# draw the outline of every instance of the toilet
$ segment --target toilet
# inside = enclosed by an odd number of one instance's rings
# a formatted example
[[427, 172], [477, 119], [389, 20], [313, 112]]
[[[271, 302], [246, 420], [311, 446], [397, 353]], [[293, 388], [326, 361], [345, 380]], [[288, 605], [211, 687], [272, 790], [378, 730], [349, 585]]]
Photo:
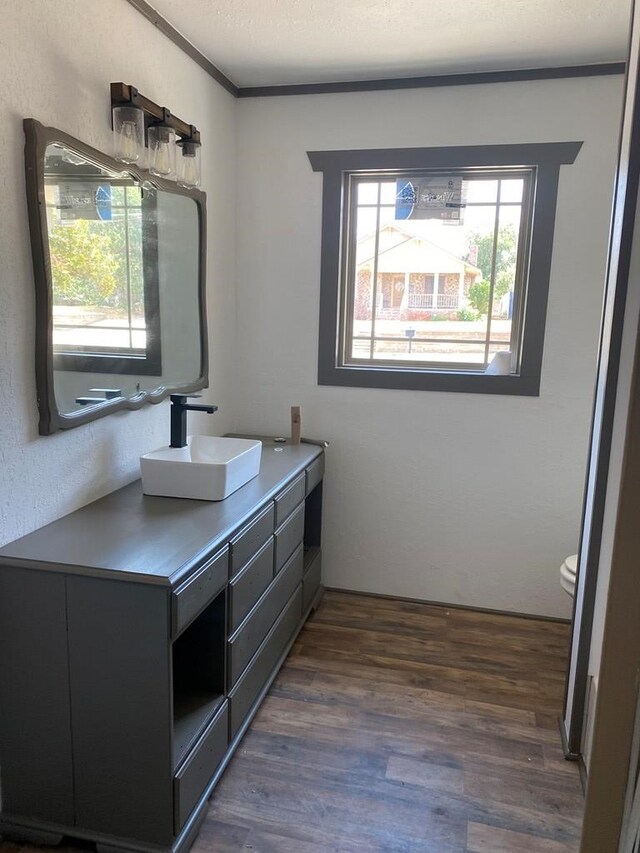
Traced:
[[578, 555], [574, 554], [565, 559], [560, 568], [560, 582], [563, 589], [573, 598], [575, 593], [576, 572], [577, 568]]

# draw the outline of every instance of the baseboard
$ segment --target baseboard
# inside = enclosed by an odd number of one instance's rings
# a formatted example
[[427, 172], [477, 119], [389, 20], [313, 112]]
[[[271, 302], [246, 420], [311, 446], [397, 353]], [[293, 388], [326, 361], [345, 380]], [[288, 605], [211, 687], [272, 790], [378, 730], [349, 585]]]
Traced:
[[345, 594], [365, 596], [395, 601], [401, 601], [451, 609], [464, 610], [481, 613], [505, 616], [510, 616], [533, 620], [565, 624], [571, 624], [571, 618], [566, 618], [532, 614], [459, 604], [453, 604], [446, 602], [393, 595], [343, 588], [325, 586], [325, 590], [329, 592], [339, 592]]
[[561, 714], [558, 718], [558, 722], [562, 748], [565, 759], [569, 761], [579, 761], [581, 757], [581, 754], [570, 751], [568, 744], [568, 737], [566, 729], [564, 717]]

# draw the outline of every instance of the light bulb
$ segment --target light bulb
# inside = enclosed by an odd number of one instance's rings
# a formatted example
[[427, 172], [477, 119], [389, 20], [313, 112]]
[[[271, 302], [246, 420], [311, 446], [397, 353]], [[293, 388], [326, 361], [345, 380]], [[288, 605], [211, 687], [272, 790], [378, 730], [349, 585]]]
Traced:
[[121, 154], [121, 158], [126, 162], [135, 162], [138, 158], [137, 143], [135, 125], [133, 122], [126, 121], [122, 123], [120, 132]]
[[149, 168], [152, 173], [161, 177], [170, 178], [175, 177], [175, 131], [171, 128], [163, 126], [151, 126], [148, 130], [148, 137], [150, 160], [150, 164]]
[[162, 174], [169, 172], [169, 156], [166, 144], [159, 144], [156, 159], [156, 169]]
[[115, 151], [115, 157], [122, 162], [130, 164], [137, 162], [140, 158], [144, 133], [144, 118], [142, 110], [127, 106], [119, 106], [113, 108], [113, 124]]
[[182, 172], [182, 183], [188, 186], [196, 186], [197, 180], [197, 173], [195, 159], [193, 156], [185, 155]]
[[194, 188], [199, 186], [201, 180], [200, 157], [200, 145], [189, 140], [183, 140], [181, 144], [182, 151], [179, 163], [178, 182], [181, 186], [188, 188]]

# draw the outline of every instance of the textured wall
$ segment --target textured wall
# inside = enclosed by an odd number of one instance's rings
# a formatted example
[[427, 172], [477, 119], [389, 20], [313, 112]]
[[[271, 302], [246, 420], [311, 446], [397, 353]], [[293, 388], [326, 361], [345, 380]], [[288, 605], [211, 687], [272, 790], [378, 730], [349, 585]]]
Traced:
[[124, 0], [97, 3], [86, 0], [50, 0], [4, 5], [0, 30], [0, 75], [4, 87], [0, 103], [0, 317], [0, 542], [7, 542], [139, 476], [139, 455], [167, 442], [169, 423], [168, 402], [136, 412], [121, 413], [74, 430], [39, 438], [34, 373], [34, 291], [25, 195], [22, 119], [29, 116], [59, 128], [102, 150], [110, 150], [109, 82], [120, 80], [134, 84], [147, 96], [170, 107], [174, 113], [198, 125], [203, 134], [203, 188], [208, 194], [209, 236], [208, 298], [210, 319], [211, 381], [207, 397], [221, 405], [214, 426], [199, 415], [193, 419], [196, 428], [222, 432], [230, 416], [229, 404], [233, 365], [229, 323], [234, 317], [235, 222], [233, 208], [235, 156], [235, 101]]
[[[260, 427], [267, 432], [286, 431], [288, 406], [302, 404], [304, 432], [332, 440], [327, 460], [325, 546], [326, 584], [347, 588], [533, 613], [568, 616], [570, 599], [559, 588], [558, 567], [565, 556], [576, 551], [590, 421], [622, 88], [620, 77], [393, 92], [241, 100], [238, 129], [239, 221], [238, 286], [239, 394], [235, 397], [236, 428]], [[554, 141], [585, 140], [575, 165], [562, 168], [540, 398], [318, 387], [316, 383], [322, 176], [311, 171], [306, 150]]]
[[[283, 432], [288, 428], [288, 406], [302, 403], [305, 433], [329, 437], [325, 540], [327, 582], [335, 586], [530, 612], [567, 615], [569, 601], [559, 589], [556, 572], [563, 557], [576, 549], [593, 385], [622, 79], [608, 78], [236, 102], [124, 1], [91, 3], [81, 0], [16, 4], [4, 12], [0, 38], [0, 72], [7, 83], [0, 106], [0, 387], [3, 410], [0, 426], [0, 542], [9, 541], [137, 477], [139, 454], [166, 442], [169, 404], [113, 416], [70, 432], [38, 437], [34, 373], [33, 284], [24, 186], [22, 118], [30, 115], [106, 150], [110, 145], [108, 83], [114, 79], [128, 82], [201, 128], [204, 136], [204, 188], [208, 194], [211, 387], [205, 396], [222, 406], [215, 419], [192, 417], [194, 430], [221, 432], [229, 428]], [[541, 397], [537, 399], [320, 387], [315, 383], [320, 241], [321, 176], [312, 172], [305, 153], [309, 149], [585, 139], [577, 164], [562, 170]], [[236, 214], [239, 222], [236, 284]]]

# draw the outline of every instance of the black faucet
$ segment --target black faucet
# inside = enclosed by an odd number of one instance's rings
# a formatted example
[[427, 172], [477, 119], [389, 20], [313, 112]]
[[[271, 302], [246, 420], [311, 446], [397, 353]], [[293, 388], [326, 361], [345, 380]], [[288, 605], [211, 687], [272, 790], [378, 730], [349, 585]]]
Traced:
[[197, 398], [201, 395], [192, 395], [170, 394], [171, 406], [171, 447], [185, 447], [187, 443], [186, 432], [187, 434], [187, 411], [199, 411], [209, 413], [213, 413], [217, 411], [218, 407], [214, 405], [194, 405], [187, 402], [190, 399]]

